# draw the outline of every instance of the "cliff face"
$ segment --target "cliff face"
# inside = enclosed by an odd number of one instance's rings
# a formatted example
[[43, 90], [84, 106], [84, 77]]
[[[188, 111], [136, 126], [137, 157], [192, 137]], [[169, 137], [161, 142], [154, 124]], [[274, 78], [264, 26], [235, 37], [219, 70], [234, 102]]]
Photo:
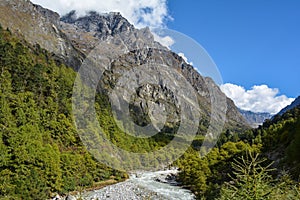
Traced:
[[75, 10], [70, 12], [70, 13], [62, 17], [60, 24], [62, 29], [71, 40], [74, 46], [75, 46], [83, 52], [87, 54], [97, 46], [101, 42], [117, 36], [122, 37], [123, 42], [134, 49], [138, 49], [147, 45], [151, 47], [160, 48], [165, 48], [155, 42], [153, 36], [148, 28], [140, 29], [141, 30], [136, 29], [124, 18], [119, 14], [121, 13], [112, 12], [108, 14], [99, 14], [95, 12], [91, 12], [83, 17], [77, 18]]
[[[186, 79], [196, 92], [202, 118], [201, 120], [206, 124], [213, 118], [218, 121], [223, 121], [221, 113], [226, 111], [226, 123], [224, 127], [238, 131], [249, 127], [247, 123], [231, 100], [226, 97], [212, 79], [201, 76], [192, 66], [188, 64], [180, 57], [155, 41], [153, 36], [148, 28], [141, 29], [137, 29], [118, 13], [100, 14], [91, 11], [87, 16], [77, 18], [76, 13], [73, 11], [61, 18], [58, 14], [54, 12], [33, 4], [31, 2], [22, 0], [2, 0], [0, 3], [0, 22], [3, 27], [19, 34], [32, 44], [38, 44], [42, 47], [55, 54], [62, 61], [76, 70], [78, 70], [84, 59], [89, 56], [91, 52], [97, 49], [108, 58], [112, 58], [109, 63], [104, 69], [105, 73], [104, 79], [108, 82], [102, 83], [101, 87], [112, 90], [112, 86], [117, 83], [120, 77], [127, 72], [142, 65], [149, 63], [165, 64], [170, 66]], [[149, 113], [149, 105], [143, 103], [142, 98], [147, 96], [153, 102], [159, 102], [155, 96], [167, 96], [171, 102], [176, 102], [176, 98], [171, 96], [173, 95], [165, 89], [167, 80], [163, 80], [159, 85], [141, 86], [140, 90], [145, 92], [137, 94], [136, 98], [137, 102], [134, 102], [130, 105], [139, 112], [145, 113]], [[221, 106], [220, 113], [212, 113], [212, 102], [217, 105], [212, 95], [225, 99], [227, 106]], [[175, 123], [179, 112], [174, 103], [168, 109], [175, 114], [169, 119]], [[171, 82], [180, 88], [185, 87], [174, 78]], [[118, 48], [108, 51], [109, 45]], [[136, 114], [136, 118], [142, 118], [143, 114]], [[106, 44], [107, 46], [98, 48], [102, 44]], [[122, 52], [116, 57], [114, 54]], [[158, 71], [162, 69], [157, 68]]]
[[[106, 80], [113, 80], [108, 84], [115, 85], [121, 76], [130, 70], [148, 63], [166, 64], [180, 73], [189, 83], [197, 93], [200, 107], [200, 112], [203, 120], [208, 121], [213, 117], [220, 121], [222, 120], [221, 113], [217, 114], [212, 114], [212, 103], [214, 95], [225, 99], [227, 104], [226, 121], [226, 128], [238, 130], [248, 127], [247, 123], [231, 100], [226, 97], [212, 79], [206, 77], [202, 77], [192, 66], [188, 64], [179, 56], [153, 40], [153, 36], [148, 28], [137, 30], [125, 19], [118, 13], [111, 13], [103, 15], [91, 11], [87, 16], [78, 18], [76, 17], [76, 13], [73, 11], [61, 19], [61, 26], [70, 39], [72, 38], [73, 45], [79, 48], [83, 52], [87, 54], [93, 50], [99, 48], [99, 54], [103, 54], [104, 47], [96, 47], [104, 43], [108, 40], [110, 44], [114, 43], [116, 49], [121, 49], [121, 56], [117, 58], [118, 61], [112, 60], [112, 64], [108, 64], [106, 71]], [[157, 91], [148, 90], [148, 97], [155, 93], [164, 93], [164, 85], [160, 83], [159, 88], [155, 87]], [[176, 80], [172, 80], [174, 84], [182, 88], [185, 87]], [[139, 109], [146, 113], [148, 108], [144, 107]], [[151, 101], [156, 102], [154, 96]], [[178, 114], [178, 110], [173, 112]], [[108, 85], [102, 87], [108, 88]]]
[[0, 22], [3, 28], [7, 28], [11, 31], [18, 34], [23, 37], [25, 40], [34, 45], [37, 44], [43, 48], [55, 54], [57, 58], [61, 60], [65, 63], [75, 68], [79, 68], [80, 64], [84, 57], [84, 55], [74, 48], [72, 44], [66, 35], [61, 31], [60, 26], [60, 18], [59, 14], [52, 11], [44, 8], [38, 5], [33, 5], [30, 1], [24, 0], [0, 0]]

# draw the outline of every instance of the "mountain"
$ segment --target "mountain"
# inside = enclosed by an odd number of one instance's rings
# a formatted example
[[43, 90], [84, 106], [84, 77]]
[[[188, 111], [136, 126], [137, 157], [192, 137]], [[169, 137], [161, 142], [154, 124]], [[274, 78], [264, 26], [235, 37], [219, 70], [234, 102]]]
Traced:
[[57, 57], [38, 46], [33, 46], [8, 30], [4, 29], [0, 26], [0, 106], [0, 199], [48, 199], [56, 193], [64, 194], [85, 187], [97, 187], [97, 182], [116, 182], [124, 179], [126, 175], [110, 168], [97, 161], [82, 144], [72, 118], [72, 89], [76, 75], [75, 71], [71, 68], [56, 62]]
[[289, 105], [281, 110], [278, 114], [278, 115], [282, 115], [286, 112], [296, 107], [300, 106], [300, 96], [298, 97]]
[[246, 110], [239, 109], [239, 111], [246, 120], [253, 128], [257, 128], [258, 126], [263, 124], [263, 122], [267, 119], [269, 119], [273, 116], [269, 113], [258, 113], [250, 111], [246, 111]]
[[0, 22], [3, 28], [7, 28], [11, 31], [20, 36], [33, 45], [38, 45], [43, 48], [54, 54], [60, 62], [65, 63], [70, 66], [74, 68], [78, 68], [84, 58], [84, 56], [78, 49], [74, 48], [70, 40], [63, 32], [60, 28], [60, 18], [59, 14], [50, 10], [44, 8], [38, 5], [33, 4], [29, 1], [25, 0], [0, 0]]
[[[234, 134], [249, 128], [248, 124], [241, 115], [231, 99], [227, 98], [211, 78], [202, 76], [178, 55], [155, 41], [149, 28], [137, 29], [118, 13], [99, 14], [91, 11], [87, 16], [77, 18], [74, 11], [61, 18], [57, 13], [34, 4], [26, 0], [0, 0], [0, 52], [1, 73], [0, 86], [0, 160], [0, 197], [7, 196], [18, 199], [46, 199], [53, 192], [65, 194], [75, 190], [102, 185], [105, 180], [115, 182], [126, 178], [126, 174], [108, 167], [95, 158], [96, 154], [90, 155], [92, 145], [99, 145], [93, 137], [80, 138], [81, 126], [95, 128], [84, 120], [90, 119], [88, 109], [94, 108], [97, 113], [97, 119], [106, 137], [116, 146], [129, 152], [151, 152], [167, 145], [173, 138], [181, 123], [194, 124], [200, 139], [209, 131], [210, 138], [214, 139], [213, 134], [219, 128], [223, 128], [223, 121], [225, 121], [224, 131]], [[82, 65], [87, 67], [92, 73], [83, 74], [85, 87], [78, 96], [82, 96], [91, 89], [87, 83], [96, 84], [96, 96], [86, 99], [95, 104], [90, 106], [81, 102], [80, 118], [84, 123], [75, 125], [74, 117], [77, 113], [72, 106], [73, 87]], [[116, 119], [120, 116], [124, 119], [131, 119], [141, 127], [145, 127], [155, 118], [155, 130], [162, 129], [158, 134], [148, 138], [137, 138], [122, 130]], [[110, 151], [105, 159], [118, 164], [122, 158], [128, 161], [128, 169], [144, 164], [129, 156], [111, 157]], [[119, 95], [119, 105], [127, 105], [128, 116], [122, 116], [126, 112], [116, 104], [112, 105], [110, 99], [112, 94]], [[188, 118], [199, 112], [199, 126]], [[169, 154], [160, 154], [159, 160], [171, 161]], [[138, 87], [122, 78], [134, 78], [139, 83]], [[182, 101], [188, 101], [195, 110], [190, 109], [184, 104], [178, 104]], [[81, 139], [86, 139], [91, 146], [84, 145]], [[185, 134], [189, 135], [189, 130], [183, 129]], [[119, 87], [121, 92], [113, 93]], [[184, 138], [177, 142], [181, 145]], [[172, 148], [174, 155], [179, 154]], [[155, 167], [161, 167], [154, 161]], [[163, 119], [167, 122], [161, 126]], [[99, 81], [99, 70], [102, 74]], [[195, 98], [190, 101], [195, 92]], [[102, 147], [111, 150], [109, 146]], [[98, 130], [90, 129], [94, 133]], [[130, 72], [136, 72], [133, 76]], [[167, 113], [166, 117], [161, 114]]]
[[[210, 121], [210, 116], [211, 102], [210, 93], [212, 93], [207, 86], [209, 84], [216, 94], [220, 95], [221, 98], [226, 98], [227, 105], [226, 120], [226, 128], [238, 130], [248, 127], [247, 123], [240, 114], [234, 103], [223, 94], [215, 83], [208, 78], [203, 77], [190, 65], [185, 62], [181, 57], [154, 41], [153, 36], [148, 28], [141, 29], [137, 29], [118, 13], [99, 14], [95, 12], [91, 12], [86, 16], [77, 18], [75, 10], [61, 18], [54, 12], [31, 3], [30, 1], [14, 0], [9, 1], [5, 0], [0, 3], [1, 19], [0, 23], [3, 27], [23, 36], [25, 40], [33, 44], [37, 44], [56, 55], [58, 59], [77, 70], [85, 57], [102, 41], [106, 41], [110, 40], [116, 43], [121, 42], [125, 44], [127, 49], [138, 49], [132, 54], [124, 55], [123, 58], [128, 61], [127, 58], [131, 57], [135, 63], [139, 62], [140, 64], [153, 60], [157, 55], [162, 53], [166, 63], [173, 63], [172, 67], [180, 72], [188, 81], [198, 93], [199, 104], [201, 108], [201, 112], [204, 116], [202, 121]], [[127, 69], [123, 68], [117, 73], [122, 73]], [[119, 76], [113, 72], [112, 71], [112, 76]], [[214, 118], [222, 118], [217, 116]], [[122, 63], [123, 66], [127, 64]]]
[[[122, 55], [117, 67], [114, 62], [113, 67], [118, 68], [118, 73], [117, 70], [108, 69], [113, 77], [118, 77], [128, 70], [128, 65], [133, 66], [139, 66], [145, 63], [153, 62], [157, 62], [157, 58], [162, 58], [164, 63], [171, 64], [173, 68], [180, 72], [188, 81], [198, 93], [199, 102], [203, 112], [207, 121], [210, 117], [206, 114], [210, 113], [211, 101], [209, 88], [213, 88], [214, 92], [226, 100], [227, 104], [227, 115], [226, 127], [236, 127], [237, 129], [248, 126], [244, 119], [242, 118], [232, 100], [228, 99], [220, 90], [218, 86], [209, 78], [201, 76], [192, 66], [188, 64], [178, 55], [170, 51], [165, 47], [156, 42], [149, 28], [136, 29], [124, 18], [119, 13], [99, 14], [95, 12], [91, 12], [86, 16], [77, 18], [75, 10], [61, 18], [61, 27], [71, 40], [75, 46], [83, 52], [88, 53], [103, 41], [108, 40], [118, 43], [120, 39], [127, 49], [131, 49], [131, 53]], [[181, 85], [175, 79], [175, 84]], [[235, 125], [242, 125], [239, 128]]]
[[[159, 161], [169, 164], [174, 160], [173, 156], [182, 156], [172, 164], [180, 169], [179, 179], [183, 186], [190, 189], [197, 197], [211, 199], [220, 198], [222, 188], [234, 184], [232, 188], [241, 189], [244, 195], [244, 188], [249, 189], [249, 182], [259, 191], [267, 191], [261, 198], [280, 199], [299, 199], [299, 190], [295, 191], [298, 198], [285, 192], [299, 186], [288, 179], [281, 182], [266, 173], [265, 180], [251, 172], [249, 180], [230, 180], [236, 176], [233, 163], [241, 158], [245, 163], [237, 170], [252, 169], [253, 161], [247, 159], [248, 152], [260, 152], [275, 162], [275, 166], [288, 170], [295, 180], [299, 177], [300, 167], [298, 154], [300, 145], [300, 127], [299, 106], [267, 121], [256, 129], [251, 129], [232, 100], [225, 96], [211, 78], [202, 76], [179, 56], [154, 40], [152, 33], [148, 28], [137, 29], [118, 13], [101, 14], [93, 12], [78, 18], [74, 10], [62, 18], [58, 14], [25, 0], [0, 0], [0, 6], [0, 156], [0, 199], [54, 199], [56, 194], [65, 195], [75, 190], [81, 192], [87, 189], [94, 189], [124, 180], [128, 177], [126, 173], [119, 170], [118, 165], [124, 164], [121, 160], [126, 160], [126, 169], [131, 170], [138, 166], [142, 166], [150, 160], [153, 168], [162, 167]], [[178, 152], [187, 137], [177, 137], [175, 148], [168, 148], [168, 153], [159, 153], [175, 138], [174, 133], [178, 132], [183, 121], [192, 122], [186, 119], [193, 115], [200, 118], [198, 130], [191, 146], [183, 155]], [[224, 130], [217, 144], [206, 157], [199, 156], [199, 147], [203, 142], [205, 133], [213, 139], [214, 133], [225, 119]], [[155, 131], [161, 129], [159, 133], [150, 137], [138, 137], [130, 131], [140, 127], [147, 127], [150, 122], [154, 122]], [[119, 126], [127, 124], [126, 119], [135, 121], [125, 131]], [[74, 93], [79, 85], [76, 81], [80, 72], [83, 87]], [[79, 135], [84, 127], [89, 127], [90, 135]], [[113, 155], [116, 149], [125, 150], [125, 155]], [[192, 110], [185, 104], [179, 104], [182, 100], [191, 103]], [[74, 102], [74, 97], [83, 97], [84, 101]], [[136, 159], [132, 154], [143, 154], [142, 159]], [[271, 181], [267, 186], [259, 184], [264, 180]], [[280, 194], [280, 198], [271, 196], [271, 191]], [[152, 151], [158, 156], [156, 160], [151, 159]], [[196, 101], [190, 98], [195, 90]], [[100, 123], [103, 139], [97, 128]], [[118, 123], [119, 117], [125, 119], [122, 124]], [[224, 200], [234, 196], [237, 192], [233, 192]], [[189, 129], [183, 129], [185, 135], [189, 134]], [[107, 160], [99, 160], [99, 153]], [[95, 110], [94, 116], [90, 115], [89, 110]], [[110, 163], [115, 163], [116, 167], [108, 167]], [[95, 117], [96, 126], [90, 120]], [[102, 138], [105, 146], [99, 146]], [[286, 187], [281, 190], [274, 186]], [[76, 122], [78, 115], [81, 123]], [[91, 92], [96, 96], [88, 96]], [[200, 112], [200, 117], [194, 114]], [[215, 121], [212, 127], [210, 121]], [[115, 145], [110, 148], [109, 143]]]

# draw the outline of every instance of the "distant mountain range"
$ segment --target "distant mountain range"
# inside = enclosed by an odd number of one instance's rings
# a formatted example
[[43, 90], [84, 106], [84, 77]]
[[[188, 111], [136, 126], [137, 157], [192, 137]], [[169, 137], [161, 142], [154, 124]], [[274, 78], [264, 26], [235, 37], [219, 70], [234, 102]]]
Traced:
[[265, 112], [259, 113], [261, 112], [255, 113], [257, 112], [247, 111], [242, 109], [238, 109], [241, 114], [251, 126], [251, 127], [255, 128], [263, 124], [263, 123], [266, 119], [270, 119], [277, 115], [282, 115], [288, 111], [296, 107], [300, 106], [300, 96], [299, 96], [289, 105], [282, 109], [279, 113], [275, 115]]
[[266, 112], [262, 113], [258, 113], [250, 111], [246, 111], [246, 110], [239, 109], [239, 110], [242, 115], [250, 125], [254, 128], [258, 127], [258, 126], [263, 124], [263, 123], [266, 119], [270, 119], [272, 116], [271, 114]]

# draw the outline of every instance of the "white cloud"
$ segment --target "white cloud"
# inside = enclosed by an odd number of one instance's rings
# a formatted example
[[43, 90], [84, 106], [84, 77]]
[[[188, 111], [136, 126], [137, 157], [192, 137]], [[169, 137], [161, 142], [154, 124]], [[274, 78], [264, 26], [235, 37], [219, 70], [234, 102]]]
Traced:
[[154, 40], [158, 42], [166, 47], [168, 47], [170, 50], [170, 47], [176, 42], [169, 36], [163, 36], [165, 37], [160, 36], [153, 31], [152, 30], [153, 37], [154, 35]]
[[249, 110], [255, 112], [268, 112], [272, 114], [276, 114], [283, 108], [291, 103], [295, 98], [289, 98], [284, 95], [279, 95], [279, 90], [276, 88], [270, 88], [266, 85], [257, 85], [253, 86], [250, 90], [246, 90], [246, 89], [240, 86], [229, 83], [227, 83], [220, 86], [221, 90], [230, 98], [234, 101], [237, 106], [238, 107], [244, 110]]
[[187, 57], [186, 57], [184, 53], [178, 53], [179, 56], [182, 57], [187, 64], [193, 65], [193, 62], [189, 62]]
[[165, 21], [172, 18], [168, 15], [167, 0], [30, 0], [34, 3], [55, 11], [62, 15], [67, 13], [72, 10], [76, 10], [79, 15], [84, 15], [88, 11], [92, 10], [101, 13], [115, 12], [119, 12], [133, 24], [139, 28], [147, 26], [152, 27], [162, 27], [165, 25]]

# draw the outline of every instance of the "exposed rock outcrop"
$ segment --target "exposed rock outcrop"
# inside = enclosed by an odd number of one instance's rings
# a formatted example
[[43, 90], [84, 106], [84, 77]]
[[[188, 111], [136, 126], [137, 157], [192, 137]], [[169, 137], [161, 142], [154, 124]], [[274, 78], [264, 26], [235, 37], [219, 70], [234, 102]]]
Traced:
[[[33, 4], [29, 1], [21, 0], [2, 0], [0, 3], [0, 24], [4, 27], [23, 36], [25, 40], [33, 44], [37, 44], [49, 51], [54, 53], [58, 60], [78, 70], [84, 60], [101, 42], [114, 43], [111, 47], [119, 46], [119, 51], [123, 51], [122, 55], [116, 58], [115, 56], [108, 56], [115, 59], [105, 70], [105, 76], [108, 81], [104, 87], [109, 88], [115, 83], [122, 74], [135, 67], [149, 63], [166, 64], [179, 72], [189, 83], [196, 91], [203, 123], [207, 127], [211, 118], [213, 118], [217, 121], [226, 120], [225, 129], [233, 129], [237, 131], [247, 128], [248, 124], [240, 114], [234, 103], [223, 94], [213, 80], [209, 78], [201, 76], [192, 66], [188, 64], [180, 57], [155, 41], [153, 36], [149, 28], [137, 29], [118, 13], [100, 14], [91, 11], [87, 16], [77, 18], [75, 10], [61, 18], [57, 13]], [[169, 90], [167, 94], [163, 83], [156, 86], [151, 86], [152, 90], [146, 96], [153, 97], [151, 101], [156, 102], [160, 102], [153, 95], [172, 96]], [[212, 114], [212, 103], [218, 106], [219, 102], [214, 102], [218, 97], [226, 99], [227, 106], [220, 107], [220, 112], [226, 112], [226, 119], [223, 119], [221, 114], [215, 113]], [[137, 109], [137, 105], [141, 105], [139, 110], [145, 114], [149, 111], [148, 105], [140, 100], [131, 105]], [[169, 113], [180, 114], [174, 103], [169, 109]], [[169, 81], [174, 81], [173, 85], [179, 84], [178, 87], [184, 87], [175, 79]], [[171, 118], [173, 122], [177, 123], [176, 117]], [[176, 102], [176, 98], [168, 99], [172, 102]], [[136, 100], [141, 99], [143, 96], [136, 96]], [[168, 80], [163, 80], [162, 82], [168, 83]], [[138, 114], [135, 116], [143, 116]]]
[[0, 0], [0, 23], [3, 28], [7, 28], [11, 31], [16, 33], [22, 36], [25, 40], [34, 45], [38, 44], [43, 48], [49, 51], [54, 53], [56, 57], [64, 63], [77, 69], [79, 68], [81, 63], [84, 58], [84, 55], [74, 48], [71, 42], [68, 38], [63, 32], [60, 27], [60, 18], [59, 14], [50, 10], [44, 8], [38, 5], [33, 4], [29, 1], [25, 0]]

